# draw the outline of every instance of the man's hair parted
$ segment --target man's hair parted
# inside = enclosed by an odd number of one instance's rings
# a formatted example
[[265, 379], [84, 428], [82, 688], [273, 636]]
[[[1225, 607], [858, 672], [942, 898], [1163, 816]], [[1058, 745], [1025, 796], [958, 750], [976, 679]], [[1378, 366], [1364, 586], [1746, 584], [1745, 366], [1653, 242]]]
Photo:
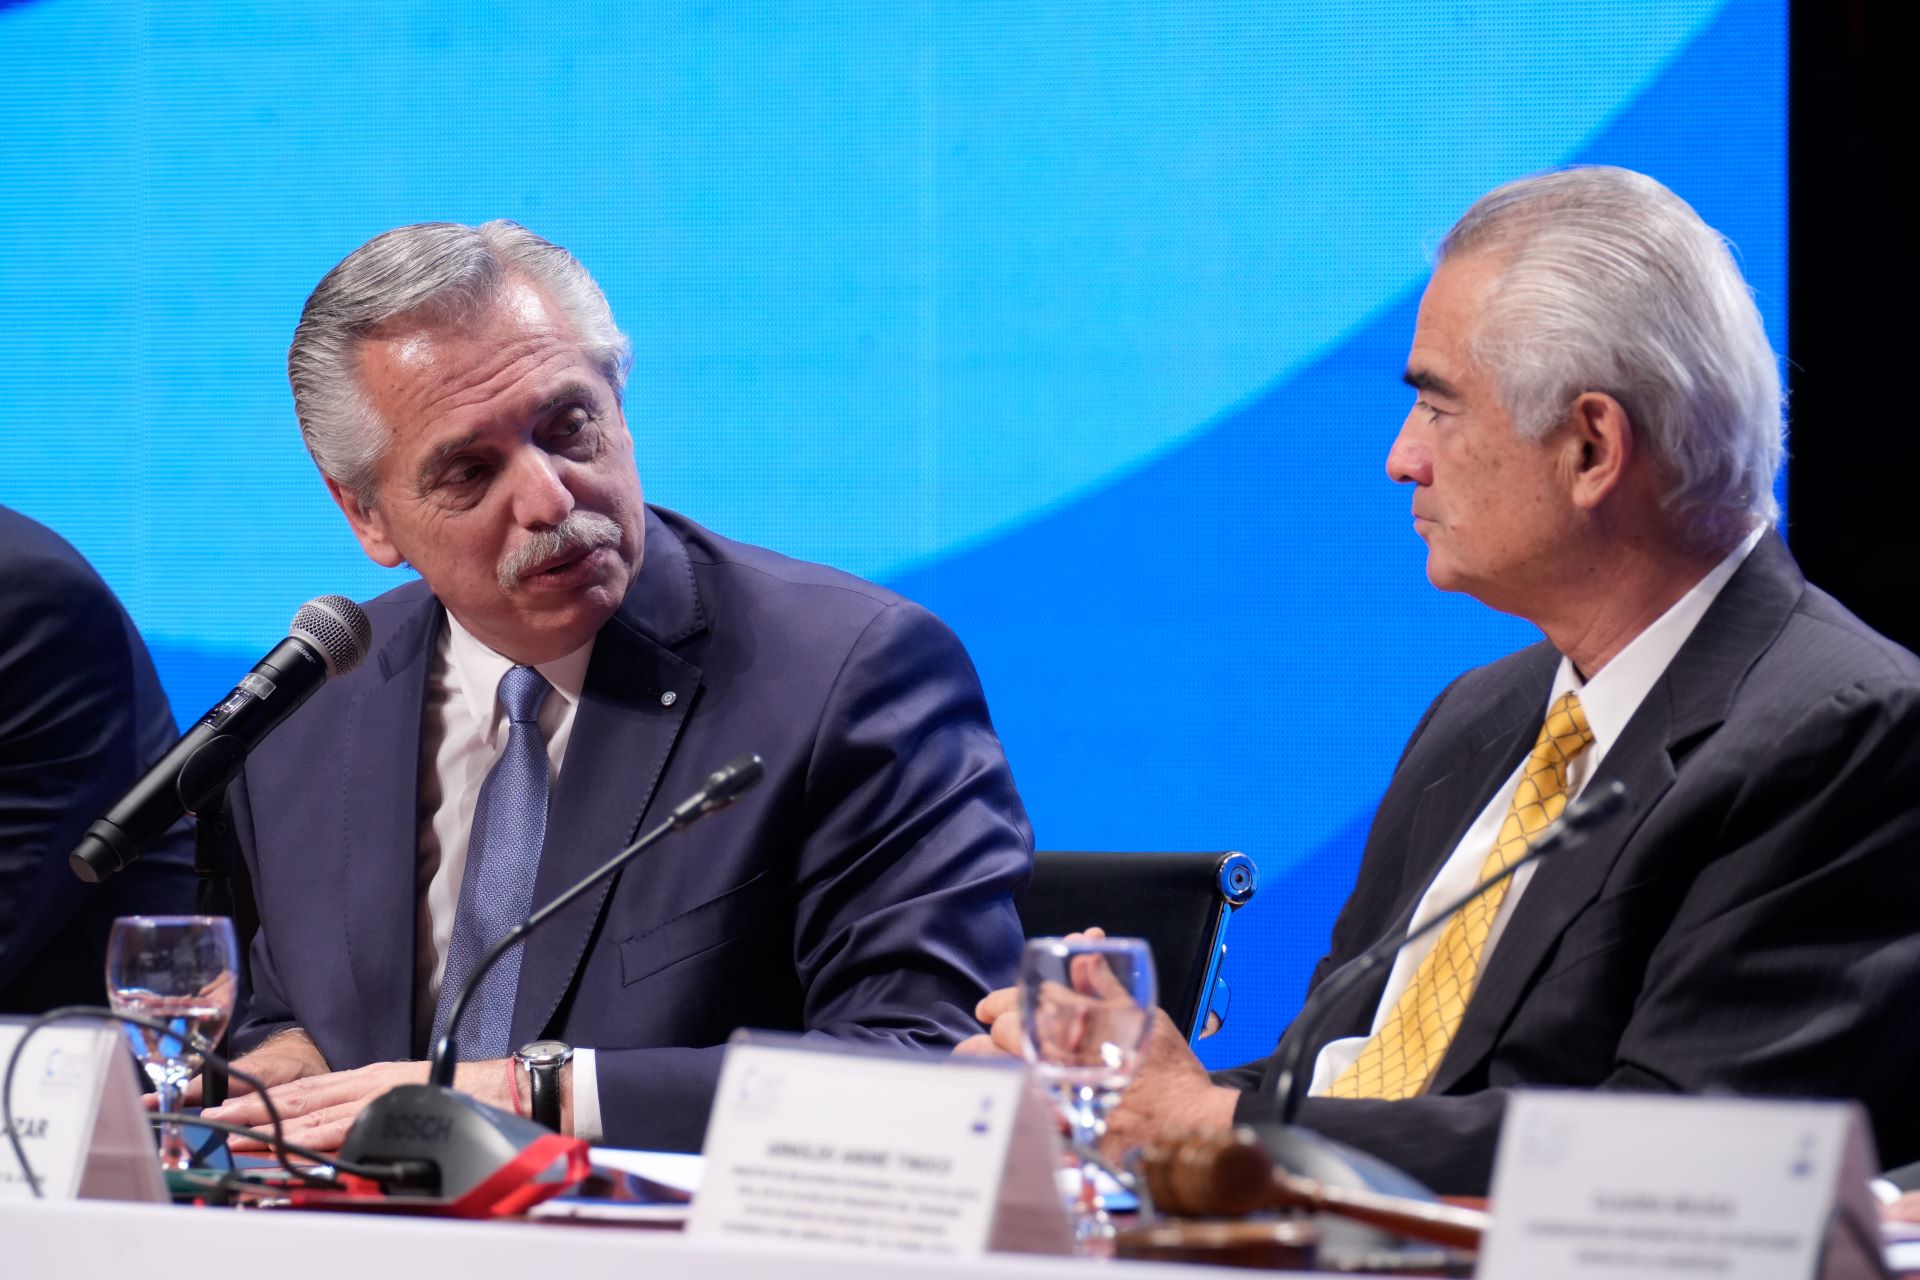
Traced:
[[584, 351], [618, 395], [624, 389], [631, 344], [618, 328], [601, 288], [571, 253], [511, 221], [493, 220], [477, 226], [440, 222], [403, 226], [370, 239], [329, 271], [308, 297], [288, 352], [288, 373], [303, 439], [320, 470], [371, 507], [376, 500], [375, 470], [388, 442], [389, 429], [371, 405], [359, 381], [360, 345], [381, 328], [405, 317], [455, 322], [496, 300], [510, 276], [525, 276], [546, 293], [579, 334]]

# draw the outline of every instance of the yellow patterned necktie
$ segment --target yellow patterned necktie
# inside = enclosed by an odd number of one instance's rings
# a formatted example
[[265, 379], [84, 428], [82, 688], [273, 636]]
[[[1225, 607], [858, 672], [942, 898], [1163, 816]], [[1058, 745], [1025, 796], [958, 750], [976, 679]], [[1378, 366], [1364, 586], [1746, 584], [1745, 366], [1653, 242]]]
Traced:
[[[1439, 937], [1377, 1033], [1366, 1043], [1357, 1059], [1331, 1084], [1329, 1097], [1400, 1099], [1423, 1093], [1456, 1033], [1475, 987], [1490, 928], [1513, 881], [1509, 877], [1459, 910], [1442, 928]], [[1567, 803], [1568, 764], [1594, 740], [1576, 693], [1569, 691], [1551, 706], [1494, 845], [1481, 866], [1479, 880], [1489, 878], [1518, 860], [1534, 838], [1560, 816]]]

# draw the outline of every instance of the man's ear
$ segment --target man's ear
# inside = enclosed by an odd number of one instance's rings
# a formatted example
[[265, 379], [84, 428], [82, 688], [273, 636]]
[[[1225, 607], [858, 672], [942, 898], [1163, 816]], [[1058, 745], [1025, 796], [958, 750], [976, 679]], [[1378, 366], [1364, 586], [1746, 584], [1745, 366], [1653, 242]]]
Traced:
[[1633, 425], [1622, 402], [1603, 392], [1584, 392], [1574, 402], [1566, 441], [1570, 457], [1569, 475], [1570, 497], [1576, 507], [1588, 510], [1595, 509], [1620, 488], [1635, 460], [1636, 444]]
[[328, 491], [347, 519], [365, 553], [378, 564], [391, 568], [404, 563], [404, 557], [388, 536], [383, 517], [377, 509], [362, 502], [359, 496], [330, 476], [323, 476]]

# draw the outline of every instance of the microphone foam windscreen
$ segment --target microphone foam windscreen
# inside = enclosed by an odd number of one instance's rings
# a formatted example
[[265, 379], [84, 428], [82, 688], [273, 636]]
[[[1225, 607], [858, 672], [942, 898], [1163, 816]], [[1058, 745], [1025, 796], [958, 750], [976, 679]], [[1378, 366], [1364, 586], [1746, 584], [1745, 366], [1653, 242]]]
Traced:
[[290, 634], [310, 642], [321, 652], [332, 677], [342, 675], [354, 669], [365, 657], [371, 642], [371, 624], [363, 610], [353, 601], [341, 595], [323, 595], [310, 600], [299, 609], [289, 627]]

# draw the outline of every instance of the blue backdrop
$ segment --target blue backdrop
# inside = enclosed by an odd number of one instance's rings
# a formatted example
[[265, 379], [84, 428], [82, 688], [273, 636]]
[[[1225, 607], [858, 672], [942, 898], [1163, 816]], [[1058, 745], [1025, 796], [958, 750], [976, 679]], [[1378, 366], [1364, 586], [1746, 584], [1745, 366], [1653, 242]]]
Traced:
[[1531, 629], [1425, 585], [1422, 548], [1382, 461], [1410, 397], [1397, 383], [1430, 247], [1475, 195], [1506, 178], [1569, 161], [1624, 163], [1666, 180], [1737, 244], [1778, 348], [1785, 349], [1785, 0], [1370, 0], [1339, 5], [948, 3], [303, 5], [0, 0], [0, 500], [53, 525], [94, 560], [147, 632], [180, 715], [197, 716], [323, 590], [371, 596], [396, 580], [363, 559], [297, 442], [283, 352], [307, 289], [352, 246], [404, 221], [512, 217], [571, 247], [600, 278], [637, 349], [628, 409], [647, 495], [725, 533], [878, 578], [942, 612], [972, 648], [1043, 846], [1244, 849], [1260, 862], [1265, 887], [1234, 927], [1234, 1019], [1206, 1053], [1216, 1066], [1264, 1052], [1293, 1009], [1348, 883], [1373, 802], [1417, 713], [1451, 674], [1533, 639]]

